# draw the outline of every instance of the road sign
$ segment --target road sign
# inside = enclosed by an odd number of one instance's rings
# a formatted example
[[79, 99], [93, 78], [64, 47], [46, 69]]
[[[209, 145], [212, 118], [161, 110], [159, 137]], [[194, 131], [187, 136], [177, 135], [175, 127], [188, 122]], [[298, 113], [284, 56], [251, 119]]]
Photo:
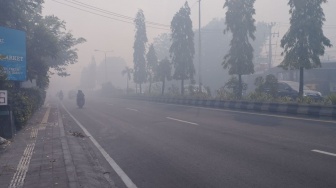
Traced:
[[7, 28], [3, 27], [0, 27], [0, 64], [4, 69], [4, 70], [7, 75], [7, 80], [22, 81], [26, 81], [26, 36], [25, 32], [17, 30]]
[[7, 91], [5, 90], [0, 90], [0, 105], [7, 105], [7, 99], [8, 99], [7, 95]]

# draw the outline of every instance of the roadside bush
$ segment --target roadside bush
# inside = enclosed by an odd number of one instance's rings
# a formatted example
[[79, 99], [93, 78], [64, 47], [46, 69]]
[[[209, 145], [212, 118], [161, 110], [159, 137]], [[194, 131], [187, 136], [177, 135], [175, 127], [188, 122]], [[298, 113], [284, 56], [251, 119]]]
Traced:
[[266, 93], [252, 92], [253, 93], [249, 93], [245, 99], [249, 101], [258, 102], [270, 102], [274, 101], [274, 99], [271, 95]]
[[277, 97], [278, 89], [278, 82], [277, 77], [272, 74], [268, 74], [265, 79], [261, 76], [257, 77], [255, 80], [255, 84], [256, 88], [255, 91], [261, 93], [267, 93], [273, 97], [275, 98]]
[[[239, 81], [237, 77], [236, 76], [232, 76], [229, 80], [224, 86], [224, 88], [226, 88], [230, 90], [231, 92], [237, 96], [236, 99], [239, 95], [240, 97], [239, 92], [240, 92], [239, 89]], [[243, 82], [242, 83], [242, 93], [244, 93], [247, 89], [247, 84]]]
[[20, 129], [26, 123], [36, 110], [38, 110], [43, 104], [46, 96], [46, 92], [40, 89], [34, 88], [18, 88], [20, 89], [15, 89], [9, 90], [9, 101], [8, 101], [12, 109], [13, 113], [14, 121], [17, 128]]
[[180, 95], [180, 90], [178, 86], [177, 88], [177, 86], [173, 84], [174, 85], [170, 85], [172, 86], [168, 88], [167, 95], [170, 96], [180, 96], [181, 94]]
[[238, 100], [238, 96], [233, 93], [226, 90], [225, 87], [220, 88], [218, 91], [217, 89], [217, 93], [215, 98], [219, 100]]
[[333, 105], [336, 105], [336, 94], [332, 94], [327, 97], [331, 102]]

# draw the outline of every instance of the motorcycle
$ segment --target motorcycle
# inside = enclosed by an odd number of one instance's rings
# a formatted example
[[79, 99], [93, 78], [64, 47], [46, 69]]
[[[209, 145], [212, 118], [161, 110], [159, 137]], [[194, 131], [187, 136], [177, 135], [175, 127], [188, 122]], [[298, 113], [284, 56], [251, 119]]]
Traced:
[[85, 103], [85, 98], [84, 97], [80, 97], [78, 98], [77, 99], [77, 104], [79, 108], [83, 108], [83, 107]]

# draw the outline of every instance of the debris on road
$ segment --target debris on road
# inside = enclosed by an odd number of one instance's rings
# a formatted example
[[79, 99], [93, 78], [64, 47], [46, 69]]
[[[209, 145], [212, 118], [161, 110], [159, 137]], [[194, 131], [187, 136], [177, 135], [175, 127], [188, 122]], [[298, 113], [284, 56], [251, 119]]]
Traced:
[[78, 132], [74, 132], [70, 131], [68, 132], [73, 136], [82, 138], [87, 137], [82, 133]]
[[10, 144], [10, 141], [5, 139], [1, 137], [0, 138], [0, 147], [3, 148], [4, 148]]

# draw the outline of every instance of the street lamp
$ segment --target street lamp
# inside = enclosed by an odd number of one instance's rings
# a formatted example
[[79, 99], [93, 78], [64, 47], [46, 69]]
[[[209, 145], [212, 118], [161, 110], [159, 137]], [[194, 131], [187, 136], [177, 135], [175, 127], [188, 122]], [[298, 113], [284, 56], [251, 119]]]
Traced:
[[106, 58], [106, 54], [109, 52], [113, 52], [113, 50], [109, 51], [105, 51], [96, 49], [93, 51], [98, 52], [103, 52], [105, 55], [105, 81], [107, 81], [107, 69]]

